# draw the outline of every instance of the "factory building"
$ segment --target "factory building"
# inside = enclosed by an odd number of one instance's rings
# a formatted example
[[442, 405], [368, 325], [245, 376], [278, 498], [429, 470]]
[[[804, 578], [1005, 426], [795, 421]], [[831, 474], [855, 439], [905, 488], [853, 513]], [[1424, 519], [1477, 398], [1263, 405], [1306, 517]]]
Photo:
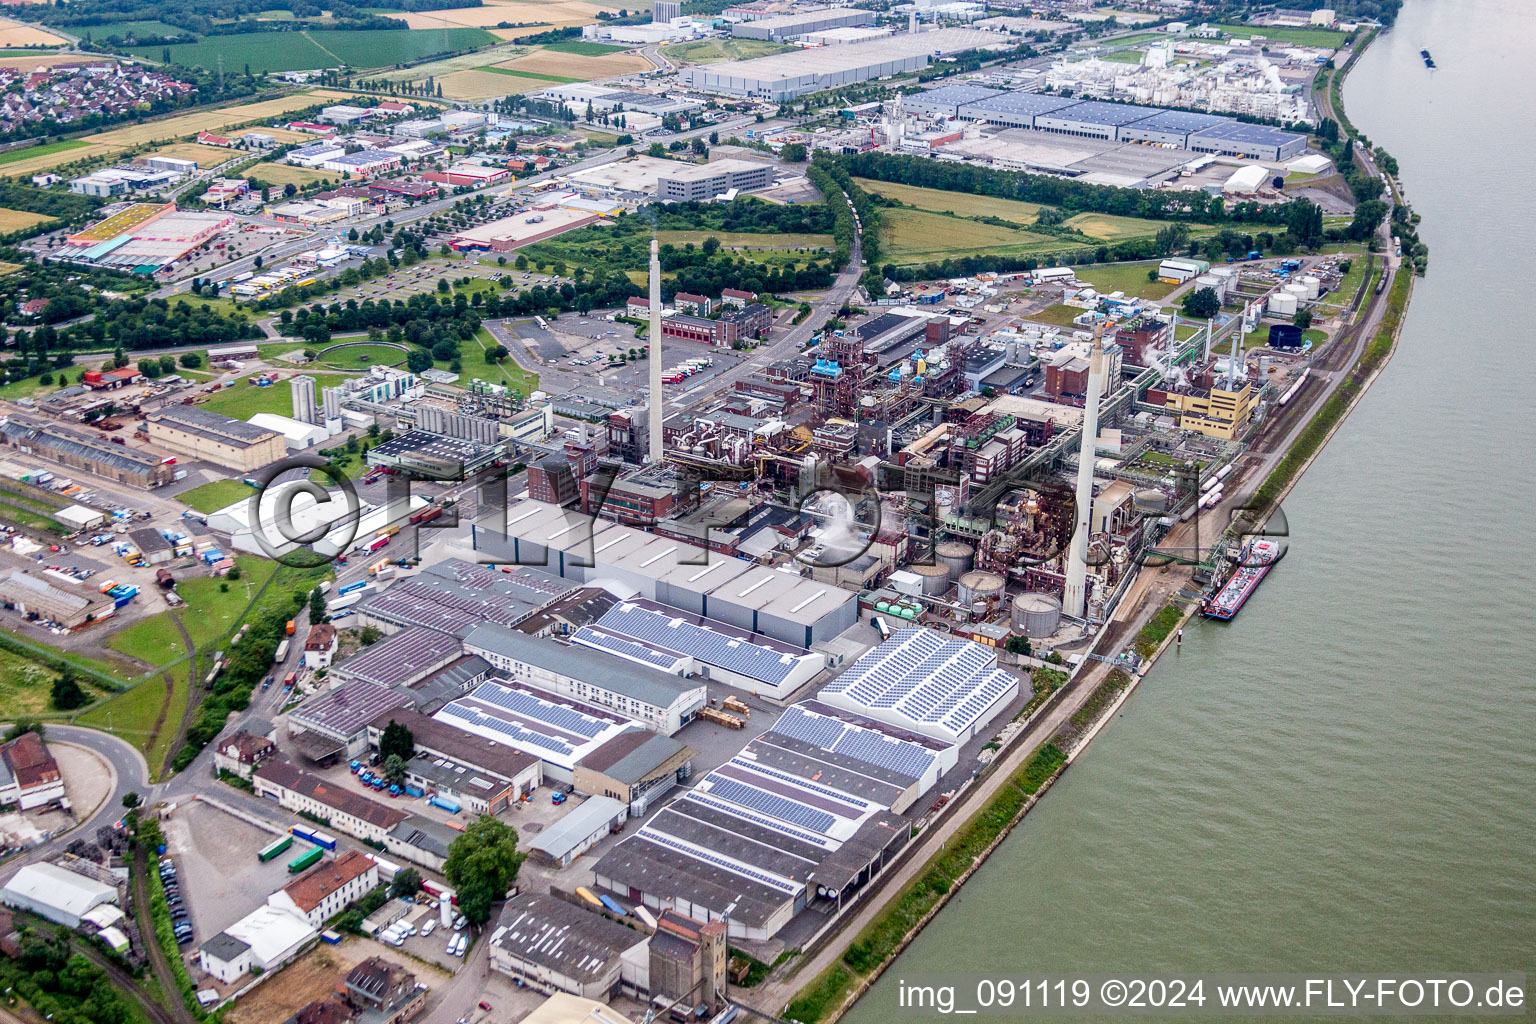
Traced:
[[490, 967], [542, 993], [564, 993], [604, 1002], [626, 990], [639, 993], [649, 991], [647, 935], [551, 895], [540, 893], [522, 893], [508, 900], [489, 942]]
[[369, 466], [409, 471], [420, 477], [436, 480], [463, 480], [501, 459], [506, 452], [498, 445], [482, 445], [468, 440], [430, 433], [424, 430], [413, 430], [378, 444], [367, 451], [366, 459]]
[[[330, 679], [361, 686], [371, 685], [383, 688], [410, 686], [458, 660], [463, 653], [458, 636], [422, 626], [411, 626], [365, 648], [330, 669]], [[342, 691], [338, 690], [307, 704], [290, 716], [291, 721], [307, 721], [298, 716], [313, 704], [323, 706], [327, 699]], [[356, 753], [356, 722], [348, 735], [349, 756]], [[359, 695], [367, 691], [357, 690]]]
[[505, 743], [493, 741], [418, 712], [402, 708], [381, 715], [368, 725], [368, 742], [373, 749], [378, 746], [385, 728], [392, 723], [404, 725], [411, 733], [416, 754], [406, 763], [406, 781], [450, 798], [475, 814], [497, 814], [536, 789], [543, 781], [541, 758]]
[[[348, 683], [309, 700], [289, 714], [289, 731], [296, 738], [314, 736], [304, 754], [318, 761], [327, 756], [355, 756], [367, 748], [367, 725], [387, 712], [410, 705], [411, 699], [407, 696], [374, 680], [359, 680]], [[341, 668], [355, 659], [348, 659]]]
[[93, 620], [110, 616], [114, 609], [113, 599], [102, 597], [93, 590], [69, 589], [18, 569], [0, 581], [0, 600], [13, 605], [20, 614], [27, 615], [34, 614], [53, 621], [66, 628], [75, 628]]
[[382, 844], [390, 831], [407, 818], [406, 812], [373, 800], [345, 787], [332, 784], [287, 762], [273, 761], [255, 770], [252, 779], [254, 795], [274, 800], [282, 807], [291, 811], [313, 815], [328, 822], [329, 827], [363, 840]]
[[734, 37], [779, 42], [789, 42], [809, 34], [844, 27], [872, 25], [874, 20], [873, 12], [852, 7], [841, 7], [793, 13], [733, 24], [730, 32]]
[[460, 559], [450, 559], [425, 567], [419, 574], [359, 603], [354, 610], [360, 626], [373, 626], [388, 635], [415, 626], [461, 637], [478, 624], [487, 623], [512, 627], [573, 592], [576, 585], [537, 569], [523, 565], [510, 574]]
[[[962, 119], [1016, 127], [1035, 128], [1037, 117], [1077, 105], [1076, 101], [1058, 96], [1035, 93], [1013, 92], [998, 93], [993, 90], [993, 95], [957, 105], [957, 116]], [[904, 100], [904, 107], [909, 105], [910, 100]]]
[[1227, 123], [1192, 134], [1187, 147], [1198, 152], [1271, 161], [1286, 160], [1304, 153], [1307, 145], [1306, 135], [1289, 132], [1270, 126], [1228, 121]]
[[433, 721], [484, 741], [494, 742], [540, 759], [542, 778], [558, 783], [574, 784], [577, 763], [623, 733], [643, 731], [625, 716], [584, 701], [572, 699], [509, 679], [490, 679], [471, 692], [446, 704], [432, 716]]
[[820, 702], [949, 744], [962, 744], [977, 734], [1018, 692], [1019, 678], [997, 667], [997, 650], [971, 641], [955, 639], [926, 628], [903, 628], [893, 631], [890, 638], [865, 653], [818, 693]]
[[288, 448], [285, 436], [278, 431], [238, 420], [194, 406], [173, 405], [145, 414], [150, 442], [182, 455], [210, 462], [244, 473], [252, 472], [286, 456]]
[[1042, 113], [1035, 118], [1034, 129], [1078, 137], [1102, 139], [1113, 141], [1120, 140], [1120, 128], [1161, 113], [1157, 108], [1093, 101], [1073, 104], [1058, 110]]
[[934, 58], [983, 48], [1009, 45], [1007, 38], [994, 33], [965, 29], [943, 29], [925, 33], [908, 33], [870, 42], [828, 47], [682, 69], [681, 76], [684, 86], [704, 92], [780, 102], [854, 83], [924, 69]]
[[691, 762], [699, 754], [696, 750], [672, 738], [638, 729], [632, 729], [613, 738], [583, 758], [575, 767], [574, 783], [578, 792], [608, 797], [627, 806], [631, 815], [642, 818], [648, 808], [677, 784], [691, 776]]
[[703, 164], [680, 163], [658, 175], [656, 193], [658, 199], [667, 202], [708, 200], [732, 190], [747, 191], [765, 188], [772, 184], [776, 172], [773, 164], [734, 159], [722, 159]]
[[926, 738], [905, 739], [883, 725], [827, 709], [829, 714], [787, 715], [733, 758], [703, 778], [610, 851], [593, 868], [598, 884], [643, 903], [658, 913], [671, 909], [701, 922], [725, 922], [730, 936], [756, 941], [771, 939], [796, 915], [817, 901], [841, 902], [877, 875], [906, 843], [911, 825], [893, 809], [908, 807], [937, 776], [938, 744]]
[[1216, 115], [1173, 110], [1165, 110], [1146, 118], [1124, 126], [1120, 129], [1119, 138], [1124, 141], [1138, 141], [1189, 148], [1189, 138], [1194, 134], [1231, 123], [1230, 119]]
[[857, 623], [857, 596], [852, 592], [732, 557], [721, 557], [693, 544], [647, 533], [537, 501], [526, 500], [486, 515], [472, 527], [475, 549], [491, 559], [508, 564], [536, 566], [578, 582], [610, 578], [633, 588], [638, 597], [713, 619], [802, 648], [832, 639]]
[[70, 928], [79, 928], [82, 917], [96, 906], [117, 901], [117, 889], [94, 878], [51, 863], [38, 863], [24, 866], [0, 889], [0, 902], [9, 907], [26, 911]]
[[617, 711], [666, 736], [676, 733], [708, 702], [704, 684], [693, 684], [675, 675], [638, 662], [627, 666], [609, 654], [589, 647], [564, 645], [497, 626], [481, 625], [469, 632], [464, 641], [465, 651], [478, 655], [513, 679], [534, 687]]

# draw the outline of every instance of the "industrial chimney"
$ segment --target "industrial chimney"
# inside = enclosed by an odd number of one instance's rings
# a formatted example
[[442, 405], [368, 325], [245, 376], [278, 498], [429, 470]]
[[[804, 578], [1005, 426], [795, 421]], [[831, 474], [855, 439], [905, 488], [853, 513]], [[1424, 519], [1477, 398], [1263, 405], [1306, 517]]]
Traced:
[[649, 368], [649, 455], [653, 464], [660, 463], [663, 454], [662, 425], [664, 420], [661, 351], [662, 317], [661, 304], [661, 279], [658, 242], [653, 238], [651, 242], [649, 272]]
[[1094, 341], [1090, 357], [1088, 385], [1081, 436], [1076, 494], [1076, 520], [1071, 538], [1063, 604], [1064, 612], [1075, 617], [1083, 617], [1086, 610], [1087, 549], [1091, 527], [1092, 483], [1096, 453], [1099, 407], [1103, 391], [1106, 361], [1102, 338], [1102, 323], [1095, 327]]

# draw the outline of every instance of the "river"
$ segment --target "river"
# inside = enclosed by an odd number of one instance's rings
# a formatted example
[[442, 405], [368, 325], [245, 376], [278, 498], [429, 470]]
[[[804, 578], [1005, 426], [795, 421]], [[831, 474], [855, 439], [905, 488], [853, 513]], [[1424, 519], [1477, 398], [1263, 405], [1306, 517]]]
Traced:
[[[846, 1019], [852, 1024], [882, 1024], [896, 1007], [895, 978], [914, 972], [1522, 971], [1536, 964], [1536, 617], [1532, 613], [1536, 364], [1527, 298], [1532, 298], [1536, 82], [1536, 9], [1517, 0], [1408, 0], [1396, 27], [1372, 44], [1345, 84], [1345, 105], [1353, 122], [1396, 157], [1431, 253], [1430, 275], [1418, 282], [1399, 348], [1388, 368], [1284, 504], [1292, 536], [1289, 553], [1232, 624], [1193, 623], [1181, 650], [1164, 658], [1088, 751]], [[1440, 70], [1425, 70], [1419, 48], [1430, 47]]]

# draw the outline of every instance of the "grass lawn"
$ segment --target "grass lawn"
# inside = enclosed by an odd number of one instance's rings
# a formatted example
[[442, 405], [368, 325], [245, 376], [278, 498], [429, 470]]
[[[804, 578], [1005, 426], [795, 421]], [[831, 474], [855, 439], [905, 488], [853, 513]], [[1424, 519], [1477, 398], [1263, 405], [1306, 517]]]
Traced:
[[391, 366], [397, 363], [403, 363], [407, 356], [407, 351], [388, 345], [378, 344], [367, 344], [331, 351], [319, 357], [319, 364], [338, 369], [351, 369], [358, 370], [377, 365]]
[[[258, 345], [258, 356], [265, 361], [275, 361], [283, 354], [296, 351], [301, 352], [306, 349], [314, 347], [309, 342], [299, 339], [290, 339], [283, 341], [266, 343]], [[304, 365], [302, 364], [288, 364], [284, 361], [281, 365]]]
[[555, 43], [546, 44], [542, 49], [549, 51], [568, 53], [584, 56], [603, 56], [624, 51], [627, 47], [610, 45], [580, 40], [563, 40]]
[[[202, 407], [236, 419], [247, 420], [257, 412], [269, 412], [291, 417], [293, 413], [291, 389], [285, 379], [267, 387], [258, 387], [242, 379], [232, 387], [224, 389], [204, 402], [198, 404]], [[337, 374], [309, 374], [316, 379], [316, 389], [317, 395], [323, 387], [338, 385], [344, 378]]]
[[1038, 313], [1029, 315], [1027, 319], [1042, 323], [1065, 327], [1071, 327], [1075, 318], [1086, 311], [1079, 308], [1060, 304], [1049, 307]]
[[1303, 331], [1302, 336], [1304, 342], [1310, 342], [1314, 348], [1320, 347], [1324, 342], [1328, 340], [1328, 335], [1326, 331], [1315, 328], [1309, 328]]
[[1287, 43], [1292, 45], [1337, 48], [1343, 44], [1346, 33], [1334, 30], [1251, 25], [1217, 24], [1215, 27], [1235, 38], [1247, 39], [1256, 36], [1261, 36], [1270, 41]]
[[1123, 292], [1128, 295], [1153, 300], [1160, 300], [1172, 292], [1178, 285], [1147, 280], [1147, 271], [1158, 266], [1157, 261], [1131, 263], [1099, 264], [1074, 268], [1078, 279], [1086, 282], [1102, 293]]
[[484, 361], [484, 352], [498, 344], [486, 328], [482, 327], [473, 338], [462, 342], [460, 348], [460, 359], [466, 377], [472, 378], [478, 376], [487, 381], [505, 384], [526, 399], [539, 385], [539, 374], [523, 370], [510, 356], [499, 364], [489, 364]]
[[892, 263], [909, 264], [979, 254], [1025, 254], [1041, 252], [1060, 247], [1062, 243], [1055, 237], [1030, 233], [1022, 230], [996, 226], [920, 210], [895, 209], [882, 211], [881, 228], [885, 255]]
[[172, 619], [173, 612], [143, 619], [113, 635], [107, 643], [110, 648], [154, 667], [168, 664], [188, 655], [184, 640]]
[[1041, 204], [865, 179], [854, 179], [866, 191], [895, 199], [912, 208], [940, 213], [950, 213], [964, 217], [993, 216], [1016, 223], [1032, 224], [1042, 208]]
[[1139, 50], [1121, 50], [1097, 55], [1102, 60], [1113, 62], [1117, 62], [1140, 65], [1145, 57], [1145, 51]]
[[1178, 341], [1183, 341], [1188, 339], [1199, 333], [1203, 328], [1192, 324], [1182, 323], [1175, 324], [1175, 339]]
[[52, 710], [50, 702], [51, 686], [57, 676], [55, 672], [19, 655], [0, 649], [0, 705], [7, 717], [30, 716], [46, 713]]
[[219, 479], [184, 492], [176, 499], [196, 511], [206, 514], [211, 513], [250, 496], [254, 490], [237, 479]]
[[277, 562], [251, 555], [238, 555], [235, 561], [242, 574], [240, 580], [227, 580], [214, 577], [193, 578], [178, 584], [177, 591], [187, 606], [178, 613], [198, 650], [215, 646], [242, 621], [245, 610], [257, 592], [277, 568]]
[[36, 146], [13, 149], [0, 154], [0, 166], [9, 163], [19, 160], [45, 156], [53, 154], [86, 147], [88, 143], [77, 140], [66, 140]]
[[[59, 380], [60, 371], [51, 371], [52, 384], [44, 384], [40, 382], [41, 374], [0, 385], [0, 398], [12, 400], [23, 397], [41, 397], [63, 386]], [[78, 367], [65, 368], [64, 373], [79, 373]]]
[[[166, 703], [166, 689], [164, 681], [158, 677], [150, 677], [121, 694], [93, 708], [78, 719], [78, 724], [108, 731], [148, 753], [156, 737], [156, 724]], [[152, 773], [156, 766], [151, 765]]]
[[[1096, 213], [1081, 213], [1068, 218], [1063, 224], [1092, 238], [1108, 242], [1117, 242], [1134, 238], [1155, 236], [1158, 230], [1166, 225], [1160, 222], [1139, 218]], [[1214, 232], [1215, 228], [1199, 225], [1190, 225], [1191, 236], [1196, 237]]]

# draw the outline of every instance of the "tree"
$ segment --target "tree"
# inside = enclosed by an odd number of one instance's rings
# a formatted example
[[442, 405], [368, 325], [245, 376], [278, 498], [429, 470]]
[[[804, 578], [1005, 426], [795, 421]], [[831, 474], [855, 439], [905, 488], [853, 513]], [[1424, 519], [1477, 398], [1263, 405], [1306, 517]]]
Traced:
[[406, 762], [400, 755], [392, 753], [384, 759], [383, 770], [386, 781], [393, 785], [399, 785], [404, 782], [406, 775]]
[[1312, 311], [1308, 309], [1299, 309], [1293, 318], [1293, 323], [1298, 329], [1305, 330], [1310, 328], [1313, 321], [1314, 315]]
[[1185, 296], [1182, 306], [1183, 315], [1192, 319], [1209, 319], [1214, 317], [1219, 313], [1221, 305], [1220, 299], [1214, 289], [1205, 287], [1193, 291]]
[[412, 896], [421, 889], [422, 878], [419, 872], [413, 868], [404, 868], [396, 873], [390, 884], [389, 892], [392, 897]]
[[807, 149], [803, 143], [794, 142], [785, 144], [780, 151], [780, 156], [785, 162], [800, 163], [807, 159]]
[[309, 604], [309, 616], [312, 623], [317, 623], [324, 619], [326, 612], [326, 603], [325, 596], [318, 587], [310, 593]]
[[407, 761], [414, 753], [414, 738], [408, 727], [391, 719], [382, 732], [378, 746], [380, 756], [386, 759], [393, 756]]
[[382, 633], [375, 627], [370, 625], [362, 628], [359, 632], [358, 638], [362, 647], [370, 646], [382, 638]]
[[4, 740], [8, 742], [17, 738], [27, 732], [34, 732], [40, 737], [44, 737], [45, 729], [43, 723], [32, 719], [18, 718], [5, 733]]
[[515, 880], [524, 856], [517, 851], [517, 834], [513, 828], [489, 816], [481, 816], [453, 841], [444, 868], [444, 875], [457, 891], [459, 910], [471, 924], [483, 924], [489, 919], [492, 905], [503, 896]]
[[125, 809], [131, 810], [139, 806], [142, 801], [141, 797], [137, 792], [131, 791], [123, 795], [122, 804]]
[[1364, 240], [1373, 236], [1387, 215], [1389, 207], [1385, 202], [1374, 198], [1358, 203], [1352, 222], [1346, 230], [1347, 236], [1353, 240]]
[[195, 369], [201, 366], [202, 362], [202, 358], [200, 354], [195, 352], [190, 352], [180, 355], [180, 363], [182, 367], [190, 369]]
[[51, 686], [51, 703], [56, 710], [73, 710], [90, 703], [90, 696], [80, 685], [76, 679], [72, 669], [66, 666]]

